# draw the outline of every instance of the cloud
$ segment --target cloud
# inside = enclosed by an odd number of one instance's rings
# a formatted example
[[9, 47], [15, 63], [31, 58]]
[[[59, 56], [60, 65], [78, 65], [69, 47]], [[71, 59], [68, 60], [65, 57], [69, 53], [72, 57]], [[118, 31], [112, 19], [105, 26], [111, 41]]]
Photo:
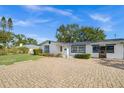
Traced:
[[112, 20], [111, 16], [103, 14], [95, 13], [96, 14], [91, 14], [89, 15], [91, 19], [92, 17], [92, 19], [100, 22], [99, 25], [103, 30], [107, 32], [112, 31], [113, 31], [114, 22], [112, 22]]
[[46, 23], [52, 21], [49, 19], [33, 19], [29, 20], [31, 19], [23, 20], [19, 20], [15, 19], [14, 21], [14, 25], [19, 26], [33, 26], [33, 25]]
[[40, 11], [42, 9], [38, 6], [32, 5], [28, 5], [24, 6], [24, 7], [33, 11]]
[[69, 10], [64, 10], [52, 7], [46, 6], [38, 6], [32, 5], [28, 5], [23, 7], [26, 7], [24, 8], [34, 11], [39, 11], [37, 12], [42, 11], [46, 11], [58, 14], [69, 17], [75, 19], [80, 19], [72, 13], [72, 10], [67, 9]]
[[111, 17], [107, 15], [99, 14], [91, 14], [90, 17], [94, 20], [100, 21], [101, 22], [105, 22], [103, 23], [108, 22], [111, 20]]

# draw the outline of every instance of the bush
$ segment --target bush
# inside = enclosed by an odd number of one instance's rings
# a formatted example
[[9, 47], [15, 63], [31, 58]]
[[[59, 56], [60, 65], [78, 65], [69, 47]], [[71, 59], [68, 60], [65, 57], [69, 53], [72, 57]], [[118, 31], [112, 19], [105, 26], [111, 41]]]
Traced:
[[24, 47], [21, 47], [17, 48], [17, 53], [26, 54], [28, 54], [29, 50], [28, 48]]
[[17, 54], [28, 54], [29, 50], [28, 48], [24, 47], [14, 48], [14, 47], [6, 50], [8, 50], [8, 53]]
[[2, 45], [0, 45], [0, 49], [3, 49], [5, 47]]
[[7, 51], [4, 49], [0, 49], [0, 56], [3, 55], [7, 55]]
[[42, 53], [41, 56], [53, 57], [56, 56], [54, 54], [46, 53]]
[[8, 53], [15, 54], [16, 54], [18, 53], [18, 49], [16, 48], [11, 48], [7, 49]]
[[13, 48], [15, 47], [11, 48], [6, 48], [0, 49], [0, 55], [15, 54], [28, 54], [29, 50], [29, 49], [25, 47]]
[[61, 54], [53, 54], [47, 53], [44, 53], [40, 54], [41, 56], [54, 57], [61, 57]]
[[41, 55], [42, 51], [41, 49], [33, 49], [34, 55]]
[[77, 58], [84, 59], [88, 59], [92, 56], [89, 54], [77, 54], [73, 57]]

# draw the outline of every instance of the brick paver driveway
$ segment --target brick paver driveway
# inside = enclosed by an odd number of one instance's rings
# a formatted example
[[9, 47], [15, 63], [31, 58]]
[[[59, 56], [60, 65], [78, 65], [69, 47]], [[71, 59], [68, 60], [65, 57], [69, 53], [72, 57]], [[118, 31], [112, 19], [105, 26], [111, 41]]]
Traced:
[[113, 67], [105, 66], [99, 63], [100, 60], [96, 59], [85, 60], [77, 59], [70, 59], [45, 57], [35, 61], [27, 62], [23, 62], [15, 64], [0, 68], [0, 87], [124, 87], [124, 70]]

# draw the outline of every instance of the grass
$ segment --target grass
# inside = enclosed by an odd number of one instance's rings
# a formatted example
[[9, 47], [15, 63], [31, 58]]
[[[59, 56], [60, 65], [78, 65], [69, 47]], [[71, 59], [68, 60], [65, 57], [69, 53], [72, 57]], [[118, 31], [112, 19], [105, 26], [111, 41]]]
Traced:
[[11, 55], [13, 54], [9, 55], [0, 56], [0, 65], [8, 65], [18, 62], [31, 60], [35, 60], [39, 58], [41, 58], [41, 56], [32, 55], [24, 54]]

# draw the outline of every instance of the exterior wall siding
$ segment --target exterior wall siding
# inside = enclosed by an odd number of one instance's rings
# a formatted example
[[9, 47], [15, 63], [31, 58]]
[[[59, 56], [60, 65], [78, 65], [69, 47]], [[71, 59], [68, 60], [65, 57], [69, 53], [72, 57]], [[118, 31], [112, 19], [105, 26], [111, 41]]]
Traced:
[[123, 59], [123, 52], [124, 52], [123, 48], [123, 44], [118, 44], [114, 46], [114, 53], [107, 53], [107, 58], [112, 58]]
[[96, 58], [100, 57], [99, 56], [99, 53], [93, 53], [92, 46], [93, 45], [88, 44], [90, 45], [86, 45], [86, 53], [91, 54], [91, 57]]
[[[123, 44], [116, 44], [114, 47], [114, 53], [106, 53], [106, 57], [109, 59], [123, 59], [124, 54], [123, 56], [124, 52]], [[92, 47], [93, 46], [89, 44], [87, 45], [86, 46], [86, 53], [91, 54], [91, 57], [95, 58], [99, 58], [99, 53], [93, 53]], [[71, 53], [71, 46], [67, 47], [69, 48], [69, 52], [70, 56], [74, 56], [76, 54], [83, 54], [81, 53]]]
[[49, 53], [52, 54], [56, 54], [61, 53], [60, 50], [60, 45], [59, 47], [56, 43], [52, 43], [52, 41], [50, 45], [48, 42], [44, 44], [39, 48], [43, 50], [44, 53], [44, 47], [45, 45], [49, 45]]
[[[72, 53], [71, 50], [71, 45], [62, 45], [62, 52], [60, 51], [60, 47], [61, 45], [53, 42], [52, 41], [50, 45], [47, 41], [46, 43], [45, 43], [40, 47], [43, 51], [44, 53], [44, 47], [45, 45], [49, 45], [49, 52], [52, 54], [57, 54], [62, 53], [63, 58], [64, 57], [66, 58], [69, 57], [67, 56], [72, 57], [76, 54], [83, 54], [81, 53]], [[117, 43], [114, 45], [114, 53], [106, 53], [106, 57], [109, 59], [114, 59], [112, 58], [117, 59], [124, 59], [124, 49], [123, 44]], [[91, 57], [95, 58], [99, 58], [99, 53], [93, 53], [92, 44], [93, 46], [92, 42], [91, 44], [86, 44], [86, 49], [85, 53], [91, 54]], [[101, 42], [103, 43], [99, 42], [101, 43], [96, 43], [96, 44], [101, 46], [104, 45], [102, 46], [106, 45], [106, 41], [105, 43]], [[115, 44], [113, 42], [109, 42], [111, 43], [107, 42], [107, 44]]]

